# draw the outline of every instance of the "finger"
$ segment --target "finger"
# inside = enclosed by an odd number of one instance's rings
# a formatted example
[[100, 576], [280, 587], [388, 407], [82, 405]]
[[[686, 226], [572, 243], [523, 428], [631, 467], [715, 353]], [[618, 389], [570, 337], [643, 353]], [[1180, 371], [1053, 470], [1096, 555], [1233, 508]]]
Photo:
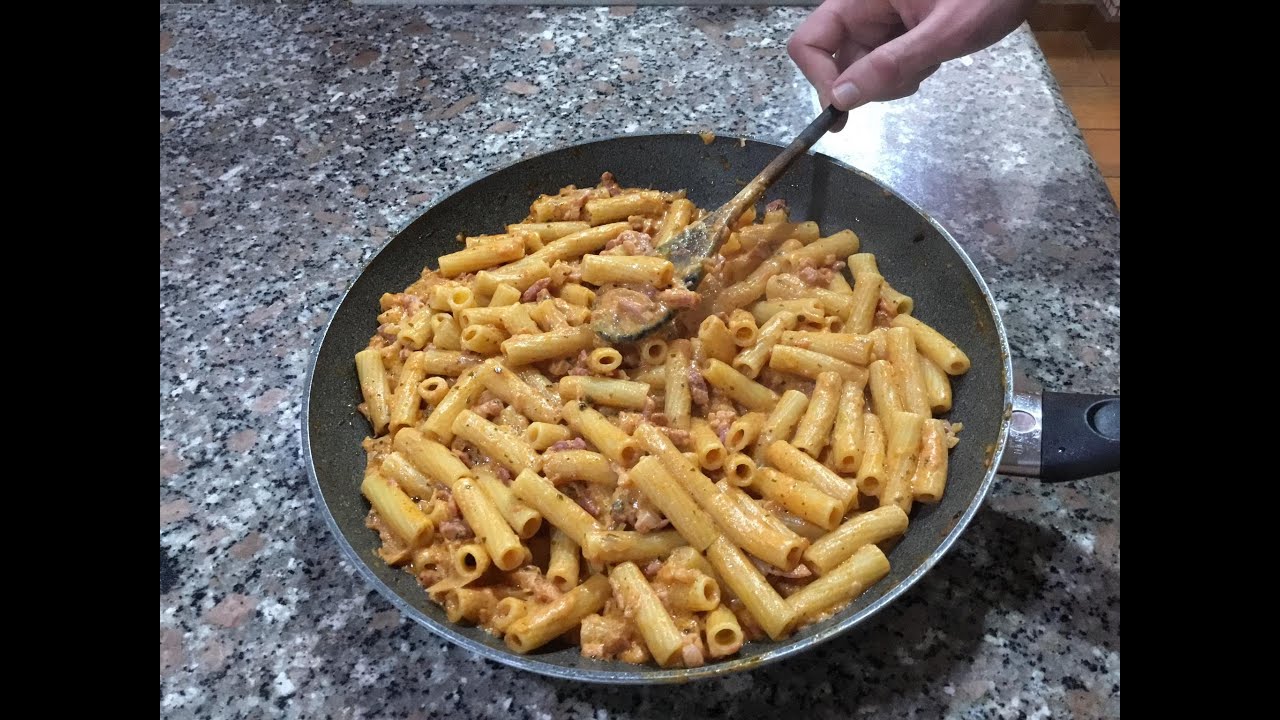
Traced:
[[917, 76], [905, 82], [895, 89], [887, 96], [882, 100], [894, 100], [904, 98], [917, 93], [923, 81], [936, 72], [941, 66], [940, 64], [931, 66]]
[[836, 64], [835, 55], [842, 45], [844, 34], [842, 22], [829, 0], [814, 11], [796, 30], [788, 41], [788, 53], [809, 82], [817, 89], [825, 105], [830, 97], [829, 93], [832, 83], [842, 71]]
[[901, 88], [915, 84], [925, 77], [932, 68], [946, 58], [939, 56], [948, 42], [945, 25], [935, 20], [936, 16], [931, 16], [914, 29], [876, 48], [843, 71], [833, 84], [832, 99], [838, 108], [847, 110], [867, 102], [889, 99]]
[[918, 92], [920, 85], [919, 83], [908, 83], [889, 92], [887, 96], [883, 97], [881, 101], [890, 101], [905, 98]]

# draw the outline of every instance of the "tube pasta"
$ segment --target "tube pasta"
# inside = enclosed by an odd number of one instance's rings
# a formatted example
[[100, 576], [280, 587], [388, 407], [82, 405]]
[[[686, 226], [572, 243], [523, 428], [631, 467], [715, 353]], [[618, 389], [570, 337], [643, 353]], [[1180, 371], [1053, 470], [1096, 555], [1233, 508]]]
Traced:
[[612, 424], [601, 414], [579, 401], [570, 401], [563, 406], [563, 415], [569, 426], [585, 438], [608, 458], [624, 467], [631, 467], [640, 457], [639, 443]]
[[356, 353], [356, 364], [361, 390], [364, 400], [365, 412], [376, 434], [380, 434], [390, 423], [390, 410], [388, 400], [388, 384], [380, 353], [375, 349], [369, 348]]
[[545, 605], [533, 610], [510, 625], [505, 636], [506, 644], [515, 652], [525, 654], [533, 651], [575, 627], [587, 616], [599, 611], [612, 594], [610, 583], [606, 575], [594, 575], [569, 592]]
[[940, 501], [945, 490], [948, 462], [948, 448], [946, 427], [944, 421], [933, 419], [926, 419], [923, 423], [918, 465], [910, 481], [911, 490], [915, 500], [927, 503], [935, 503]]
[[736, 544], [768, 563], [789, 571], [797, 564], [807, 541], [793, 534], [788, 535], [754, 521], [745, 515], [716, 488], [714, 484], [680, 453], [665, 435], [647, 422], [637, 428], [636, 435], [649, 452], [659, 457], [663, 465], [680, 484], [711, 517], [722, 532]]
[[589, 353], [588, 364], [588, 368], [594, 373], [604, 375], [611, 373], [621, 368], [622, 362], [622, 356], [620, 352], [613, 348], [597, 348]]
[[886, 332], [886, 347], [889, 361], [894, 371], [898, 391], [904, 409], [922, 415], [929, 415], [931, 411], [930, 405], [915, 343], [911, 331], [904, 327], [895, 327]]
[[673, 265], [668, 259], [648, 256], [606, 255], [587, 255], [582, 258], [581, 275], [584, 281], [598, 286], [613, 283], [637, 284], [658, 288], [670, 285], [674, 271]]
[[469, 410], [464, 410], [458, 415], [453, 424], [454, 434], [475, 446], [513, 473], [528, 469], [536, 472], [541, 469], [541, 458], [531, 447], [520, 438], [505, 432], [497, 426]]
[[365, 474], [361, 487], [361, 491], [393, 534], [412, 549], [430, 540], [435, 528], [429, 519], [395, 482], [375, 472]]
[[906, 532], [909, 522], [907, 514], [897, 505], [886, 505], [867, 512], [855, 515], [834, 531], [814, 542], [804, 553], [804, 559], [809, 566], [821, 574], [825, 574], [843, 562], [864, 546], [883, 542]]
[[662, 531], [645, 533], [617, 530], [593, 530], [586, 533], [582, 554], [590, 561], [602, 563], [615, 563], [629, 561], [639, 562], [667, 557], [673, 549], [689, 544], [678, 531]]
[[546, 576], [559, 592], [567, 592], [579, 584], [580, 558], [579, 547], [568, 534], [558, 528], [552, 528], [550, 538], [550, 557]]
[[517, 374], [501, 362], [488, 363], [478, 371], [479, 380], [487, 390], [528, 418], [541, 423], [557, 423], [562, 417], [558, 406], [536, 391]]
[[784, 204], [744, 213], [733, 225], [693, 298], [664, 295], [674, 306], [693, 305], [681, 320], [637, 341], [614, 344], [596, 333], [600, 285], [629, 287], [651, 297], [680, 287], [672, 257], [640, 247], [643, 232], [661, 246], [705, 216], [683, 193], [622, 186], [607, 172], [598, 183], [537, 197], [526, 215], [493, 234], [467, 236], [403, 290], [379, 296], [376, 333], [355, 355], [361, 413], [370, 421], [362, 488], [382, 561], [411, 573], [452, 622], [474, 624], [502, 636], [513, 651], [528, 654], [556, 639], [578, 644], [586, 658], [691, 666], [733, 655], [758, 629], [779, 640], [802, 625], [825, 620], [890, 572], [881, 546], [908, 531], [913, 504], [941, 501], [959, 425], [931, 417], [954, 405], [951, 378], [968, 370], [970, 359], [938, 330], [913, 317], [914, 301], [891, 284], [851, 230], [823, 236], [817, 222], [793, 222]]
[[703, 374], [708, 383], [723, 390], [729, 397], [752, 410], [763, 411], [772, 407], [778, 400], [778, 395], [768, 388], [752, 380], [725, 363], [715, 359], [709, 359]]
[[702, 342], [705, 354], [708, 358], [727, 363], [732, 362], [738, 350], [732, 334], [724, 320], [715, 315], [710, 315], [702, 321], [699, 327], [698, 336]]
[[559, 393], [567, 400], [584, 400], [596, 405], [603, 405], [611, 407], [624, 407], [631, 410], [643, 410], [649, 401], [649, 384], [610, 378], [594, 378], [589, 375], [564, 375], [559, 384]]
[[600, 453], [584, 450], [565, 450], [554, 452], [548, 452], [543, 457], [543, 469], [549, 480], [558, 485], [569, 482], [578, 481], [608, 485], [613, 485], [617, 480], [617, 475], [610, 464], [610, 460]]
[[455, 277], [464, 273], [486, 269], [525, 257], [525, 243], [521, 238], [512, 237], [504, 239], [496, 240], [447, 255], [439, 257], [440, 274], [445, 277]]
[[737, 618], [731, 610], [721, 605], [708, 613], [705, 623], [708, 654], [714, 658], [730, 656], [738, 652], [742, 647], [744, 640], [744, 635]]
[[500, 349], [508, 364], [515, 366], [576, 355], [579, 351], [592, 349], [596, 341], [596, 335], [589, 327], [568, 327], [534, 335], [519, 335], [501, 342]]
[[483, 545], [493, 563], [501, 570], [513, 570], [524, 563], [526, 551], [519, 538], [508, 523], [491, 497], [474, 477], [463, 477], [453, 485], [453, 498], [467, 523]]
[[757, 438], [753, 457], [759, 465], [763, 460], [765, 451], [770, 445], [779, 440], [790, 440], [796, 426], [802, 417], [808, 405], [808, 398], [799, 390], [787, 390], [779, 400], [767, 418]]
[[705, 419], [698, 418], [692, 420], [690, 427], [691, 440], [700, 465], [703, 469], [715, 470], [724, 466], [727, 454], [724, 445]]
[[725, 447], [732, 452], [741, 452], [754, 443], [764, 427], [768, 416], [759, 412], [749, 412], [731, 423], [726, 434]]
[[786, 345], [779, 345], [774, 347], [770, 356], [769, 367], [779, 371], [793, 374], [815, 380], [824, 372], [832, 372], [847, 380], [866, 380], [868, 370], [814, 351]]
[[529, 469], [519, 474], [511, 485], [511, 489], [518, 499], [539, 512], [547, 522], [566, 533], [580, 547], [584, 542], [587, 531], [600, 529], [594, 518], [569, 497], [560, 492], [549, 482]]
[[756, 473], [751, 482], [752, 488], [764, 497], [777, 503], [789, 511], [806, 520], [829, 530], [835, 528], [843, 515], [843, 505], [811, 485], [771, 468], [762, 468]]
[[688, 341], [681, 340], [669, 345], [669, 350], [666, 361], [666, 378], [664, 398], [664, 412], [669, 426], [682, 429], [688, 429], [690, 424], [690, 415], [692, 402], [689, 385], [690, 363], [690, 349]]
[[786, 309], [771, 316], [760, 329], [754, 343], [741, 350], [733, 360], [732, 367], [746, 377], [753, 379], [758, 376], [774, 347], [784, 335], [798, 323], [796, 314]]
[[626, 613], [633, 617], [650, 652], [661, 666], [673, 665], [683, 643], [683, 637], [659, 597], [634, 562], [628, 561], [615, 566], [609, 576], [615, 596], [620, 599]]
[[856, 480], [859, 491], [865, 495], [880, 496], [882, 484], [886, 478], [885, 457], [885, 440], [883, 427], [878, 416], [871, 413], [863, 413], [863, 455], [856, 476]]
[[534, 536], [542, 526], [542, 517], [540, 513], [519, 500], [507, 485], [498, 479], [486, 469], [476, 468], [474, 472], [478, 484], [489, 497], [495, 507], [511, 528], [520, 538], [526, 540]]
[[865, 366], [870, 362], [873, 342], [869, 336], [832, 332], [802, 331], [788, 331], [782, 333], [780, 340], [781, 344], [813, 351], [855, 365]]
[[[779, 439], [768, 446], [765, 453], [767, 461], [775, 468], [793, 477], [803, 479], [840, 504], [842, 510], [857, 505], [857, 489], [837, 474], [791, 444]], [[807, 518], [802, 513], [795, 513]]]
[[831, 461], [835, 470], [844, 474], [856, 473], [862, 458], [863, 448], [863, 418], [865, 403], [864, 386], [856, 381], [845, 381], [842, 387], [832, 437], [832, 452]]
[[665, 214], [658, 232], [654, 237], [654, 245], [659, 246], [673, 237], [690, 224], [694, 211], [694, 206], [692, 202], [684, 198], [673, 200]]
[[892, 421], [887, 425], [886, 452], [887, 477], [879, 495], [881, 505], [892, 503], [898, 506], [905, 512], [910, 512], [913, 500], [911, 480], [918, 461], [924, 417], [918, 414], [904, 411], [892, 413]]
[[791, 595], [786, 601], [789, 608], [797, 618], [809, 618], [855, 598], [888, 574], [890, 569], [889, 561], [882, 551], [873, 544], [863, 548], [838, 567]]
[[947, 374], [934, 362], [921, 354], [919, 361], [931, 412], [936, 413], [944, 413], [950, 410], [952, 406], [952, 388]]
[[543, 422], [533, 422], [525, 430], [524, 439], [535, 451], [543, 452], [556, 443], [569, 440], [572, 436], [571, 432], [566, 426]]
[[805, 412], [797, 426], [792, 444], [816, 459], [827, 443], [835, 420], [840, 392], [843, 384], [841, 376], [836, 373], [827, 371], [819, 374], [812, 394]]
[[705, 550], [719, 534], [711, 519], [684, 487], [677, 482], [654, 456], [645, 456], [630, 471], [631, 479], [650, 502], [659, 508], [687, 543], [698, 550]]
[[707, 549], [707, 557], [718, 574], [745, 606], [755, 620], [770, 637], [776, 640], [785, 636], [795, 620], [794, 612], [738, 547], [721, 536]]
[[906, 327], [911, 331], [919, 351], [935, 363], [949, 375], [958, 375], [967, 372], [971, 365], [969, 358], [960, 348], [935, 329], [921, 321], [908, 315], [899, 315], [892, 320], [893, 327]]

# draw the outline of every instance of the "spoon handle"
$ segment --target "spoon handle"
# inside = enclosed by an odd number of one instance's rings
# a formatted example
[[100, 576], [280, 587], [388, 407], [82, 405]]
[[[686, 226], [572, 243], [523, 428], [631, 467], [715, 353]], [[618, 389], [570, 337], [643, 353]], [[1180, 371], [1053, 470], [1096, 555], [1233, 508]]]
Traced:
[[759, 200], [766, 190], [783, 175], [794, 161], [809, 150], [820, 138], [824, 136], [837, 121], [844, 117], [848, 113], [829, 106], [816, 118], [775, 158], [726, 205], [728, 217], [726, 222], [731, 223], [735, 220], [749, 207]]

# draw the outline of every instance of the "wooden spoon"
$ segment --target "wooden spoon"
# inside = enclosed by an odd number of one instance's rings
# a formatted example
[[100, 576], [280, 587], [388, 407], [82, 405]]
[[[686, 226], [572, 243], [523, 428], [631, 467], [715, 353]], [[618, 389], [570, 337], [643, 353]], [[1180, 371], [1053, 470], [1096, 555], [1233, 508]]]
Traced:
[[[704, 262], [717, 252], [730, 233], [731, 227], [747, 209], [755, 204], [769, 187], [781, 177], [792, 164], [847, 113], [828, 106], [808, 127], [733, 198], [718, 209], [671, 238], [657, 248], [658, 254], [670, 260], [675, 267], [674, 282], [681, 282], [686, 289], [693, 290], [703, 280]], [[678, 311], [668, 307], [655, 299], [651, 301], [652, 309], [639, 313], [621, 311], [621, 302], [626, 295], [635, 295], [636, 291], [614, 287], [606, 290], [597, 298], [592, 318], [592, 329], [605, 340], [612, 343], [636, 341], [661, 328], [673, 319]]]

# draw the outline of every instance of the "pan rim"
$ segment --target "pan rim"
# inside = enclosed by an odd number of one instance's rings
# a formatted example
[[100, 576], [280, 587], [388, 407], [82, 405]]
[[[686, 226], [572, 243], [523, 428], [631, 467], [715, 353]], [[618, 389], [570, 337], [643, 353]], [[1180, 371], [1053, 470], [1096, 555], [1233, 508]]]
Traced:
[[[989, 287], [968, 254], [943, 225], [912, 201], [872, 175], [825, 153], [807, 153], [858, 175], [896, 197], [927, 221], [951, 245], [980, 289], [995, 326], [1003, 368], [1003, 415], [989, 465], [971, 502], [936, 548], [904, 579], [864, 609], [808, 637], [784, 643], [755, 656], [725, 661], [694, 668], [666, 669], [638, 666], [633, 670], [598, 670], [563, 666], [493, 648], [466, 637], [447, 625], [433, 621], [380, 579], [343, 533], [323, 495], [310, 442], [311, 417], [310, 406], [317, 363], [336, 316], [361, 277], [402, 232], [439, 204], [484, 179], [535, 157], [612, 141], [639, 138], [697, 137], [696, 133], [655, 132], [651, 133], [626, 133], [556, 146], [543, 152], [531, 154], [473, 178], [438, 197], [404, 225], [369, 258], [336, 302], [310, 353], [304, 385], [301, 432], [303, 459], [315, 500], [345, 559], [353, 566], [359, 575], [401, 612], [432, 633], [480, 656], [510, 667], [560, 679], [601, 684], [608, 683], [634, 685], [677, 684], [729, 675], [775, 663], [823, 644], [863, 623], [910, 589], [949, 552], [983, 504], [995, 480], [1007, 443], [1014, 395], [1012, 357], [1004, 324]], [[733, 136], [743, 140], [781, 149], [785, 146], [772, 140]]]

